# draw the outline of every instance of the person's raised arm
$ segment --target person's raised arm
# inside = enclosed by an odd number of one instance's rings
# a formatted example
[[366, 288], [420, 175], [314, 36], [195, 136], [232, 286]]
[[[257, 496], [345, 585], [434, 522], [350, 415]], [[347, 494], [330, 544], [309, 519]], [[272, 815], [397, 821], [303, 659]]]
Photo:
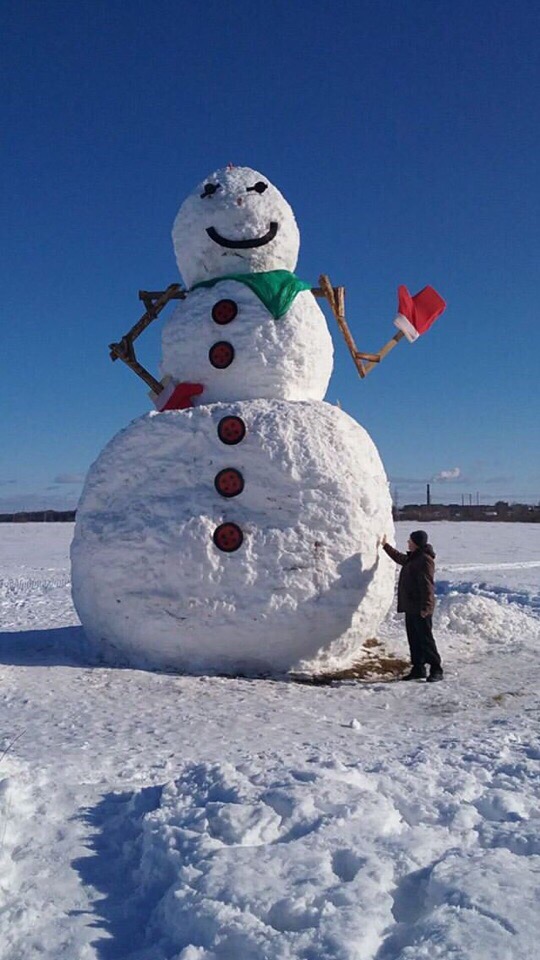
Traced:
[[383, 549], [398, 565], [404, 565], [407, 560], [407, 554], [400, 552], [393, 547], [388, 544], [387, 539], [385, 533], [381, 538], [380, 542]]

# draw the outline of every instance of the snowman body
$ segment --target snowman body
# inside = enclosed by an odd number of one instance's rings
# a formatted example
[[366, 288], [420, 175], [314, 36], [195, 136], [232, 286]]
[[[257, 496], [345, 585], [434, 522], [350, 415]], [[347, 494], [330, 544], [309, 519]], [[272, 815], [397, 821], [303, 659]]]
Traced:
[[[246, 673], [327, 672], [349, 666], [362, 656], [362, 642], [374, 636], [392, 601], [394, 572], [390, 560], [376, 549], [379, 534], [392, 528], [391, 503], [384, 468], [369, 434], [345, 413], [323, 401], [332, 368], [332, 346], [325, 320], [310, 290], [300, 289], [278, 307], [235, 276], [293, 270], [296, 261], [298, 234], [292, 213], [279, 193], [248, 168], [218, 172], [190, 196], [179, 212], [173, 234], [185, 281], [193, 287], [163, 329], [162, 372], [177, 381], [204, 385], [192, 408], [150, 414], [135, 421], [111, 441], [90, 470], [78, 510], [72, 557], [74, 602], [86, 632], [109, 657], [136, 665], [200, 672]], [[222, 203], [209, 214], [207, 205], [220, 189]], [[255, 204], [255, 195], [265, 198], [266, 206]]]
[[301, 291], [285, 314], [275, 320], [254, 292], [238, 281], [221, 279], [213, 288], [196, 288], [175, 310], [163, 330], [161, 373], [170, 375], [177, 381], [201, 382], [205, 387], [200, 402], [207, 403], [224, 400], [267, 398], [280, 398], [288, 400], [312, 399], [323, 400], [332, 371], [333, 346], [324, 316], [311, 292]]

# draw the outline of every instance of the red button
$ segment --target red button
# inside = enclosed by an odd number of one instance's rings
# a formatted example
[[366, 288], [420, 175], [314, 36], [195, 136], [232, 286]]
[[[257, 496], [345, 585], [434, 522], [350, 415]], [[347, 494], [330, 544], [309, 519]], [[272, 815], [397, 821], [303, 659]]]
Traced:
[[216, 303], [212, 309], [211, 315], [214, 322], [220, 325], [225, 325], [234, 320], [238, 313], [238, 307], [235, 301], [228, 299], [222, 299]]
[[244, 422], [240, 417], [234, 416], [226, 416], [219, 421], [218, 428], [218, 437], [224, 444], [233, 445], [242, 441], [246, 433], [246, 427]]
[[236, 468], [225, 468], [216, 475], [214, 483], [217, 491], [223, 496], [228, 498], [236, 496], [242, 492], [244, 488], [244, 480], [242, 474]]
[[243, 535], [242, 531], [238, 525], [234, 523], [223, 523], [215, 529], [213, 536], [213, 540], [218, 549], [224, 552], [233, 552], [240, 548], [243, 541]]
[[229, 343], [225, 341], [219, 341], [212, 346], [209, 351], [209, 359], [211, 364], [215, 367], [219, 369], [227, 368], [233, 361], [235, 353], [233, 346]]

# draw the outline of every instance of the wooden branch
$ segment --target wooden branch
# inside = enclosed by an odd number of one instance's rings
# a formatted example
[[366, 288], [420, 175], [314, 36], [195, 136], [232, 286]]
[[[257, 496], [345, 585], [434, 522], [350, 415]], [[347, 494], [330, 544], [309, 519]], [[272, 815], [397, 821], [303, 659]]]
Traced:
[[181, 299], [185, 298], [186, 294], [179, 284], [171, 284], [165, 291], [155, 292], [139, 291], [139, 299], [142, 299], [147, 307], [145, 313], [130, 330], [128, 336], [133, 342], [159, 314], [161, 311], [171, 299]]
[[365, 377], [365, 370], [362, 361], [362, 355], [357, 349], [356, 345], [345, 318], [345, 288], [341, 287], [333, 288], [327, 275], [321, 275], [319, 279], [319, 288], [315, 288], [313, 292], [315, 296], [321, 296], [326, 298], [330, 305], [361, 379]]
[[113, 361], [120, 359], [148, 385], [157, 395], [164, 389], [163, 385], [146, 370], [136, 359], [133, 343], [158, 315], [171, 299], [184, 299], [187, 294], [179, 284], [172, 284], [164, 291], [139, 291], [139, 298], [143, 301], [146, 308], [145, 312], [127, 334], [123, 336], [120, 342], [109, 344], [110, 356]]
[[[182, 288], [179, 284], [171, 284], [165, 292], [172, 291], [167, 299], [185, 299], [187, 296], [187, 291]], [[140, 290], [138, 295], [140, 300], [144, 301], [148, 298], [152, 300], [159, 298], [164, 295], [164, 291], [152, 291]]]
[[380, 358], [379, 354], [375, 354], [363, 352], [357, 352], [356, 356], [363, 360], [369, 361], [374, 364], [379, 362]]
[[[400, 341], [404, 337], [404, 333], [402, 331], [398, 331], [381, 349], [377, 355], [377, 362], [380, 362]], [[369, 362], [365, 368], [366, 375], [375, 366], [375, 362]]]
[[140, 377], [151, 389], [156, 395], [160, 394], [164, 388], [164, 385], [158, 380], [136, 360], [130, 362], [126, 362], [130, 369]]
[[318, 288], [312, 288], [312, 294], [317, 298], [324, 298], [328, 300], [347, 345], [359, 374], [362, 379], [397, 345], [404, 336], [403, 332], [399, 331], [376, 353], [368, 353], [357, 350], [354, 340], [345, 319], [345, 287], [332, 287], [328, 275], [320, 275]]

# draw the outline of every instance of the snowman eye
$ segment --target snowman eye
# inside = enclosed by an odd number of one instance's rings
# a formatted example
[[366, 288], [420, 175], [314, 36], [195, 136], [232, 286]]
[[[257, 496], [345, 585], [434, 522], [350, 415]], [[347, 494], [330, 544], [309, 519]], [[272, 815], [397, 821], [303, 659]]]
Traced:
[[216, 193], [220, 186], [220, 184], [206, 183], [204, 186], [204, 190], [200, 197], [202, 198], [209, 197]]
[[254, 186], [247, 188], [247, 192], [254, 191], [261, 195], [267, 188], [269, 185], [259, 180]]

